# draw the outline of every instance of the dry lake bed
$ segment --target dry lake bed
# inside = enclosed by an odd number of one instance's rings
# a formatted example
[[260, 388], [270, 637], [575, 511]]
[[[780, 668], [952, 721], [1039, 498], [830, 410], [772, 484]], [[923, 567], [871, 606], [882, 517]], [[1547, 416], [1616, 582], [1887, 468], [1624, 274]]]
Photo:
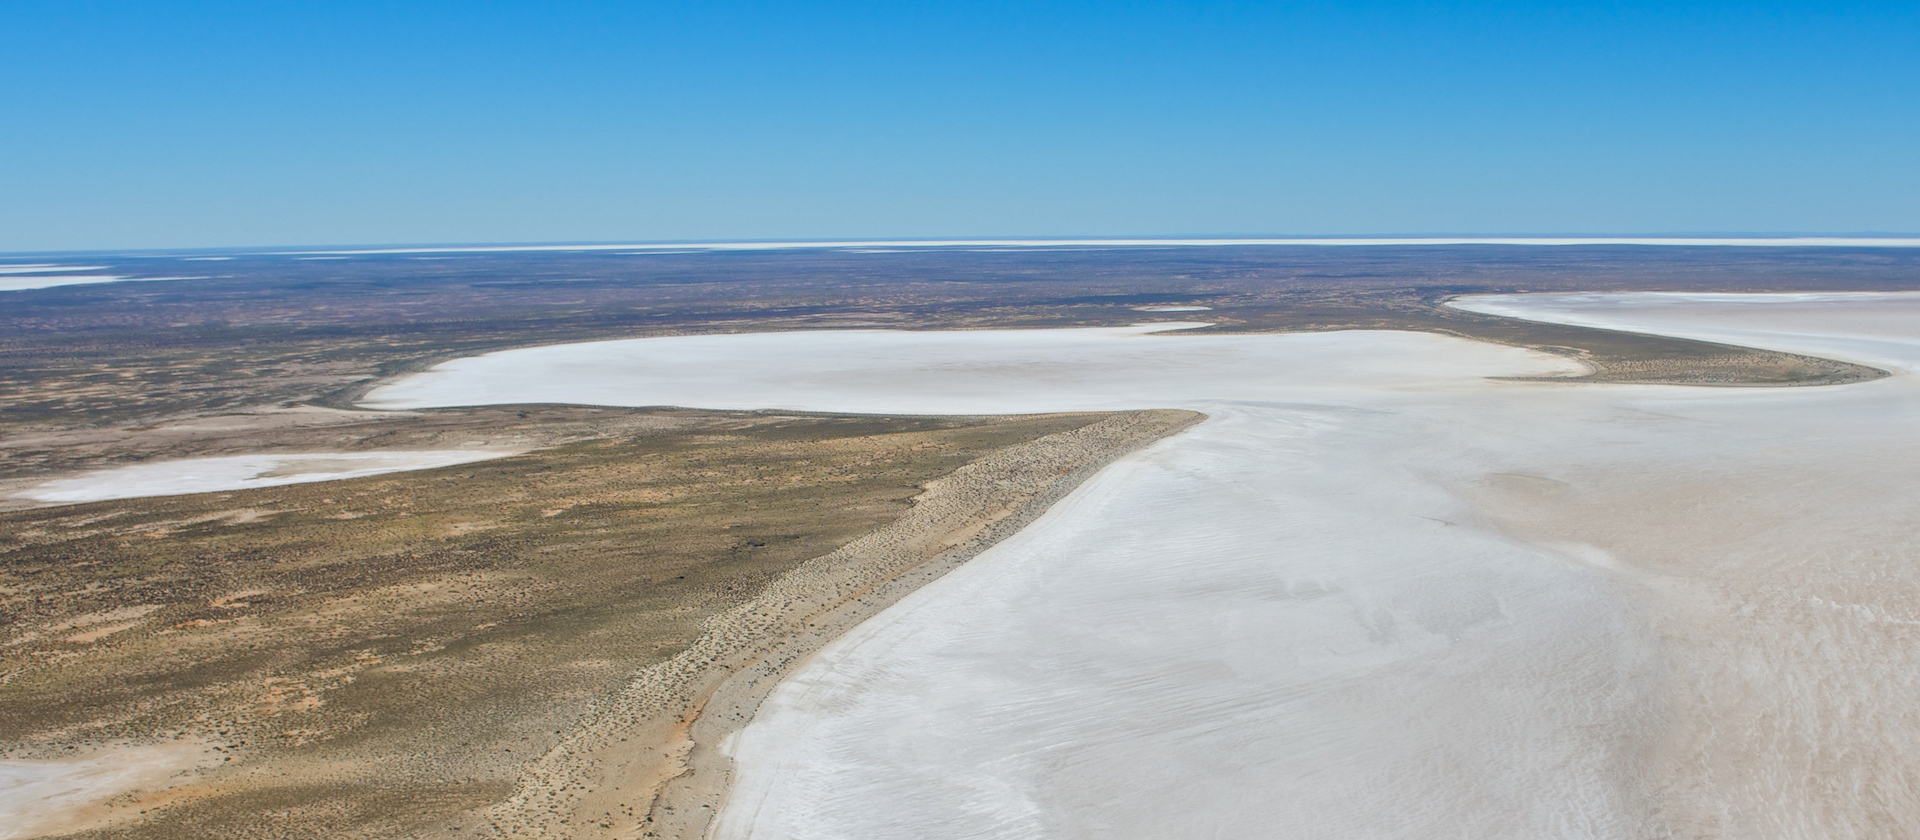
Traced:
[[1502, 315], [1707, 339], [1851, 361], [1891, 371], [1885, 379], [1831, 387], [1691, 387], [1553, 382], [1582, 370], [1566, 358], [1429, 334], [1363, 331], [1280, 335], [1183, 335], [1180, 327], [935, 332], [819, 331], [610, 341], [507, 351], [449, 362], [370, 392], [375, 408], [538, 402], [954, 415], [1186, 408], [1210, 419], [1107, 467], [1026, 529], [824, 647], [778, 688], [726, 748], [734, 762], [731, 790], [712, 830], [717, 837], [1073, 836], [1504, 837], [1886, 837], [1920, 829], [1920, 729], [1911, 700], [1920, 678], [1919, 486], [1911, 480], [1920, 450], [1920, 299], [1910, 295], [1626, 295], [1491, 296], [1454, 305]]
[[[0, 836], [257, 837], [271, 822], [321, 834], [739, 838], [1078, 837], [1870, 838], [1920, 833], [1920, 446], [1920, 293], [1569, 292], [1271, 303], [1218, 296], [1118, 295], [1094, 318], [1063, 302], [1031, 328], [883, 329], [891, 317], [740, 321], [752, 329], [493, 350], [509, 333], [382, 362], [381, 375], [320, 355], [259, 380], [264, 395], [325, 378], [334, 396], [245, 413], [212, 402], [161, 423], [68, 428], [22, 413], [5, 484], [9, 608], [21, 612], [1, 655], [12, 745], [0, 764]], [[117, 377], [91, 371], [36, 380], [36, 395], [119, 403]], [[227, 396], [186, 375], [142, 392], [154, 411]], [[1350, 329], [1362, 304], [1399, 329]]]

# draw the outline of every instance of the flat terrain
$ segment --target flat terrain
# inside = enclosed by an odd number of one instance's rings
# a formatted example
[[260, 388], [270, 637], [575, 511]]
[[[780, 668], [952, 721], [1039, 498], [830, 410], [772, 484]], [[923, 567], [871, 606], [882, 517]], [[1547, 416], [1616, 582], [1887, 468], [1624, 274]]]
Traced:
[[475, 433], [576, 439], [536, 454], [430, 471], [235, 492], [74, 505], [0, 513], [0, 604], [7, 634], [0, 655], [0, 739], [13, 759], [51, 759], [124, 743], [196, 744], [167, 758], [173, 771], [229, 767], [147, 786], [149, 796], [122, 796], [107, 808], [74, 810], [71, 826], [155, 810], [144, 823], [93, 835], [138, 837], [391, 836], [410, 834], [512, 793], [523, 764], [549, 751], [589, 703], [694, 643], [705, 620], [752, 597], [780, 574], [898, 518], [926, 483], [990, 452], [1096, 421], [1090, 414], [983, 420], [830, 417], [528, 407], [440, 412], [247, 438], [197, 437], [193, 450], [340, 439], [377, 429], [362, 445], [439, 441]]
[[1920, 746], [1909, 700], [1920, 687], [1920, 545], [1915, 538], [1920, 295], [1582, 295], [1503, 298], [1519, 310], [1854, 359], [1898, 372], [1848, 387], [1717, 388], [1551, 382], [1575, 366], [1552, 355], [1413, 332], [1188, 335], [1139, 328], [925, 332], [867, 330], [682, 337], [529, 348], [449, 364], [373, 391], [370, 403], [417, 407], [513, 397], [600, 404], [627, 396], [725, 408], [761, 403], [826, 411], [950, 413], [1188, 408], [1210, 419], [1102, 471], [1032, 525], [819, 650], [773, 691], [733, 742], [734, 777], [714, 837], [1070, 836], [1537, 837], [1905, 837], [1920, 831], [1913, 758]]
[[[1896, 290], [1920, 286], [1920, 255], [1900, 249], [1513, 248], [1145, 248], [1103, 251], [445, 254], [316, 259], [240, 254], [189, 263], [174, 255], [29, 256], [14, 261], [101, 265], [100, 273], [203, 278], [0, 292], [0, 751], [0, 810], [11, 774], [77, 785], [55, 822], [11, 828], [23, 836], [80, 829], [95, 837], [415, 836], [445, 829], [633, 832], [694, 824], [631, 798], [581, 799], [581, 790], [697, 768], [661, 801], [713, 808], [725, 766], [686, 732], [650, 730], [681, 711], [607, 729], [660, 747], [663, 764], [618, 769], [580, 734], [660, 669], [714, 648], [716, 620], [759, 641], [803, 639], [783, 655], [743, 647], [674, 678], [686, 704], [717, 697], [739, 724], [790, 663], [902, 592], [869, 590], [880, 570], [948, 568], [1035, 515], [1094, 467], [1186, 422], [1183, 416], [1097, 413], [988, 419], [522, 405], [376, 413], [353, 408], [374, 387], [448, 359], [518, 347], [621, 338], [827, 328], [958, 329], [1090, 326], [1205, 319], [1212, 334], [1395, 328], [1480, 339], [1578, 359], [1589, 379], [1615, 383], [1824, 384], [1875, 378], [1875, 368], [1800, 354], [1493, 317], [1443, 306], [1456, 295], [1551, 290]], [[526, 454], [438, 470], [232, 492], [45, 507], [12, 494], [47, 480], [99, 468], [238, 454], [475, 449]], [[783, 585], [829, 580], [819, 623], [742, 625], [732, 619]], [[858, 587], [804, 570], [853, 546], [893, 540], [907, 527], [914, 551], [857, 555]], [[965, 504], [913, 505], [933, 487], [973, 487]], [[1001, 483], [984, 490], [957, 478], [998, 466]], [[753, 686], [716, 682], [752, 672]]]
[[1193, 319], [1196, 313], [1142, 313], [1141, 306], [1199, 305], [1226, 331], [1392, 328], [1437, 331], [1585, 357], [1613, 381], [1833, 381], [1872, 375], [1854, 367], [1712, 344], [1512, 321], [1439, 308], [1455, 294], [1578, 290], [1773, 291], [1844, 289], [1887, 291], [1912, 288], [1920, 271], [1915, 249], [1464, 247], [1437, 248], [1179, 248], [1100, 251], [656, 253], [378, 255], [333, 259], [237, 255], [223, 262], [184, 261], [175, 257], [86, 255], [85, 262], [122, 275], [207, 275], [203, 279], [75, 286], [9, 293], [0, 313], [0, 428], [93, 426], [289, 402], [317, 402], [342, 408], [377, 379], [450, 358], [514, 346], [645, 335], [878, 326], [911, 329], [1120, 325], [1141, 320]]

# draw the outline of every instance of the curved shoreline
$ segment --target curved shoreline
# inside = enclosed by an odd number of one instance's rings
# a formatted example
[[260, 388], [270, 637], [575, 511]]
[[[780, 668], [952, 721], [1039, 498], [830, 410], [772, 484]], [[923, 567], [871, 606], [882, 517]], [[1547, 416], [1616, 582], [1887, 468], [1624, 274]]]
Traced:
[[[1146, 409], [1003, 451], [930, 486], [907, 517], [783, 576], [753, 601], [710, 620], [702, 638], [674, 659], [641, 672], [621, 693], [592, 707], [562, 742], [527, 768], [513, 797], [484, 811], [482, 827], [496, 836], [704, 836], [728, 796], [733, 768], [725, 746], [781, 682], [825, 644], [1030, 522], [1103, 464], [1195, 421], [1196, 413]], [[1556, 382], [1606, 382], [1592, 373]]]
[[[750, 722], [773, 688], [826, 643], [1031, 521], [1083, 479], [1122, 454], [1192, 423], [1198, 414], [1150, 411], [1124, 415], [1007, 450], [973, 464], [929, 488], [909, 515], [828, 556], [817, 558], [774, 583], [755, 600], [710, 620], [702, 637], [683, 655], [639, 674], [625, 691], [593, 708], [560, 744], [529, 767], [515, 796], [486, 811], [484, 827], [501, 836], [544, 835], [702, 837], [726, 800], [733, 762], [724, 751], [729, 738]], [[1061, 459], [1079, 464], [1063, 471]], [[1157, 418], [1142, 429], [1141, 417]], [[1175, 423], [1165, 414], [1186, 415]]]
[[[1515, 345], [1559, 353], [1588, 367], [1590, 373], [1575, 377], [1523, 377], [1530, 381], [1567, 381], [1600, 384], [1658, 384], [1712, 387], [1806, 387], [1853, 384], [1892, 376], [1891, 371], [1855, 360], [1789, 351], [1674, 332], [1582, 320], [1539, 317], [1496, 305], [1498, 301], [1519, 296], [1502, 294], [1452, 295], [1440, 301], [1438, 307], [1450, 311], [1554, 327], [1579, 329], [1667, 341], [1681, 341], [1721, 351], [1714, 355], [1699, 356], [1678, 364], [1663, 360], [1596, 359], [1592, 351], [1581, 347], [1553, 347], [1537, 344]], [[1757, 297], [1766, 293], [1739, 293]], [[1657, 292], [1644, 294], [1686, 294]]]
[[[919, 587], [943, 575], [1028, 523], [1108, 462], [1199, 420], [1193, 412], [1150, 409], [1119, 415], [1082, 428], [1004, 450], [929, 486], [908, 515], [827, 556], [815, 558], [774, 582], [754, 600], [709, 620], [701, 637], [678, 657], [638, 673], [623, 691], [595, 703], [556, 747], [526, 767], [514, 796], [470, 816], [466, 828], [497, 836], [703, 837], [727, 798], [734, 763], [724, 750], [731, 737], [750, 722], [775, 687], [825, 645]], [[1594, 381], [1587, 377], [1553, 377], [1561, 381]]]
[[1005, 449], [932, 483], [904, 517], [830, 554], [809, 561], [773, 582], [759, 596], [710, 620], [702, 636], [675, 658], [640, 672], [619, 695], [596, 702], [556, 747], [527, 767], [515, 794], [459, 827], [496, 836], [701, 837], [724, 800], [733, 761], [722, 751], [729, 736], [747, 724], [769, 692], [819, 648], [921, 586], [936, 579], [1033, 521], [1087, 478], [1119, 458], [1198, 423], [1205, 416], [1184, 409], [1122, 412], [1090, 425]]

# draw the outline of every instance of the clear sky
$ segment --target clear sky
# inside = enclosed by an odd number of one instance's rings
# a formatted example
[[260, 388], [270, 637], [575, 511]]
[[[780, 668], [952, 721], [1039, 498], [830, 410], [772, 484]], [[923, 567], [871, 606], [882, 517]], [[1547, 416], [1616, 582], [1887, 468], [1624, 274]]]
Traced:
[[965, 236], [1519, 233], [1920, 232], [1920, 3], [1475, 5], [1411, 3], [760, 4], [524, 2], [104, 3], [0, 1], [0, 250], [406, 243]]

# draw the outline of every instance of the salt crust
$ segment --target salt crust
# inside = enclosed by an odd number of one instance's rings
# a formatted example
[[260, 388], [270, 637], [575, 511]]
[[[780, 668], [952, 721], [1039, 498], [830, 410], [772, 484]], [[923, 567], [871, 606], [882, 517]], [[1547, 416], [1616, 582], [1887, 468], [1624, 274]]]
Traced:
[[[205, 279], [201, 277], [134, 277], [118, 275], [74, 274], [24, 274], [0, 271], [0, 292], [28, 290], [63, 286], [96, 284], [120, 282]], [[62, 271], [98, 268], [98, 267], [73, 267], [35, 266], [34, 268], [44, 271]]]
[[[537, 401], [928, 414], [1188, 407], [1213, 419], [1107, 468], [1026, 529], [827, 646], [776, 691], [732, 746], [739, 772], [716, 837], [969, 836], [1629, 837], [1704, 831], [1723, 836], [1868, 836], [1920, 825], [1909, 769], [1920, 736], [1901, 714], [1919, 673], [1920, 581], [1909, 562], [1914, 532], [1887, 514], [1920, 509], [1911, 475], [1920, 413], [1920, 311], [1910, 298], [1539, 297], [1462, 305], [1832, 355], [1896, 370], [1890, 379], [1833, 388], [1738, 389], [1488, 380], [1572, 372], [1563, 360], [1438, 336], [1374, 332], [1268, 336], [1150, 335], [1161, 328], [935, 333], [844, 331], [669, 338], [524, 349], [451, 362], [371, 393], [369, 404], [389, 408]], [[1764, 539], [1747, 539], [1757, 504], [1772, 505]], [[1592, 506], [1558, 531], [1562, 497]]]
[[401, 471], [437, 468], [506, 456], [513, 451], [472, 449], [335, 453], [295, 453], [224, 456], [152, 462], [94, 471], [51, 481], [17, 492], [14, 497], [49, 503], [70, 503], [235, 490], [370, 476]]
[[31, 263], [27, 264], [0, 264], [0, 275], [37, 274], [77, 271], [90, 271], [105, 268], [105, 266], [83, 266], [42, 263]]
[[0, 812], [9, 816], [0, 825], [0, 840], [55, 835], [90, 827], [79, 811], [129, 790], [167, 787], [199, 768], [219, 761], [205, 743], [186, 740], [153, 744], [96, 748], [73, 756], [49, 760], [0, 760]]
[[1563, 360], [1436, 336], [1381, 332], [1275, 336], [1151, 335], [1164, 328], [940, 333], [832, 332], [674, 338], [533, 348], [450, 362], [370, 394], [384, 408], [538, 401], [933, 414], [1189, 406], [1213, 419], [1107, 468], [1029, 527], [825, 647], [774, 694], [732, 746], [739, 772], [716, 837], [968, 836], [1627, 837], [1667, 835], [1872, 837], [1920, 827], [1911, 767], [1920, 739], [1904, 710], [1920, 676], [1920, 580], [1911, 561], [1920, 491], [1910, 479], [1920, 442], [1920, 300], [1912, 296], [1539, 295], [1460, 301], [1477, 311], [1681, 335], [1839, 357], [1895, 370], [1892, 378], [1835, 388], [1722, 389], [1487, 380], [1573, 372]]

